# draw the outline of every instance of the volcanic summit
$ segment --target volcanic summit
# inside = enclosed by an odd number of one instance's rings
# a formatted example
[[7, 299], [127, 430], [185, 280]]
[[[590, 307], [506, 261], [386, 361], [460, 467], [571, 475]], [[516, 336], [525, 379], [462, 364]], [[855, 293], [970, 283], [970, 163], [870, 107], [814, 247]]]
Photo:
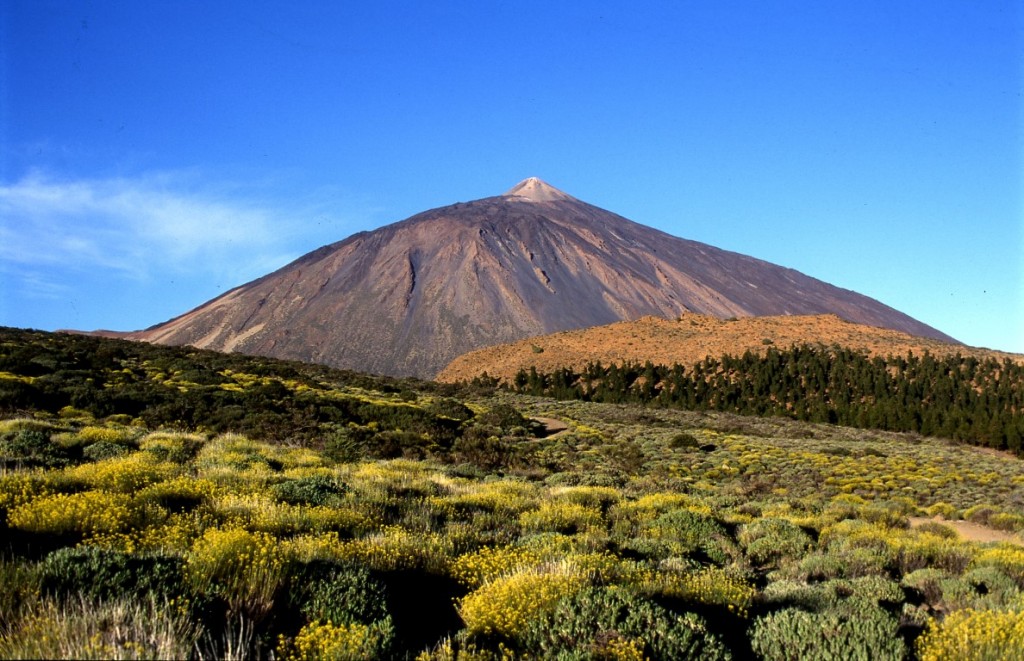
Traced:
[[362, 232], [316, 250], [274, 272], [236, 288], [170, 321], [126, 336], [134, 339], [299, 360], [386, 375], [432, 377], [455, 357], [474, 349], [563, 330], [589, 327], [654, 315], [673, 319], [690, 311], [722, 318], [773, 315], [834, 314], [846, 320], [947, 341], [953, 338], [875, 300], [768, 262], [666, 234], [577, 199], [536, 178], [528, 178], [501, 195], [430, 210], [370, 232]]

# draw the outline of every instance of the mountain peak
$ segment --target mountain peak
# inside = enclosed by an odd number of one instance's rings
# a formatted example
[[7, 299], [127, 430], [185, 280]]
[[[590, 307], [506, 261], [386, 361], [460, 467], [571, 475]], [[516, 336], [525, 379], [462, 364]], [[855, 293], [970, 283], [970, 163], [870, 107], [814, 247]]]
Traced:
[[574, 200], [575, 198], [561, 191], [536, 177], [530, 177], [520, 182], [503, 194], [503, 197], [518, 197], [533, 202], [546, 202], [564, 200]]

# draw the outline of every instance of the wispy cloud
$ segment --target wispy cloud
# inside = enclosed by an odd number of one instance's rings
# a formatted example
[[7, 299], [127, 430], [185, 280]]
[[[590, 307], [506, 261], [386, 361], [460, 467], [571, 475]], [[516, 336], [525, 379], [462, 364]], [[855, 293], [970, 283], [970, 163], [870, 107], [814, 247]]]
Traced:
[[37, 172], [12, 183], [0, 182], [0, 324], [44, 328], [140, 328], [173, 316], [222, 292], [267, 273], [310, 250], [366, 227], [379, 210], [369, 207], [352, 191], [334, 187], [294, 192], [295, 180], [285, 176], [278, 180], [239, 184], [204, 176], [195, 170], [117, 178], [68, 179]]
[[0, 187], [0, 260], [33, 268], [48, 266], [113, 269], [128, 277], [144, 279], [156, 272], [209, 271], [243, 268], [246, 263], [262, 265], [291, 256], [295, 246], [281, 240], [299, 223], [287, 213], [220, 192], [200, 189], [185, 175], [162, 175], [131, 179], [58, 181], [35, 173], [15, 183]]

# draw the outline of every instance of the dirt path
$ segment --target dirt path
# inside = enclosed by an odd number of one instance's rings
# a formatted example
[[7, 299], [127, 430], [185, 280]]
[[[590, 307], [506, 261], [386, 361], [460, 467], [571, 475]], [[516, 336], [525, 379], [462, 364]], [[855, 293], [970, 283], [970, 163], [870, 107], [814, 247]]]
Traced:
[[564, 422], [557, 419], [545, 417], [531, 417], [530, 419], [543, 425], [545, 430], [545, 437], [550, 437], [568, 430], [568, 425]]
[[1018, 545], [1024, 546], [1024, 540], [1019, 536], [1008, 532], [992, 529], [972, 522], [956, 520], [952, 521], [939, 518], [909, 517], [911, 527], [918, 527], [927, 522], [937, 522], [952, 528], [965, 540], [979, 542], [1006, 542]]

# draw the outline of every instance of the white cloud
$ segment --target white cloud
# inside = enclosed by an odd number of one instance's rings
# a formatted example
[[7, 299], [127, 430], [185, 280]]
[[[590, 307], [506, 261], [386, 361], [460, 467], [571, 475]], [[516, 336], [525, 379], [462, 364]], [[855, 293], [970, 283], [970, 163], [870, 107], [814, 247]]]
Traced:
[[80, 269], [106, 269], [133, 280], [146, 280], [154, 276], [186, 272], [196, 276], [204, 273], [240, 284], [244, 279], [257, 276], [271, 263], [278, 266], [312, 247], [302, 241], [313, 237], [303, 230], [302, 218], [240, 196], [238, 191], [219, 191], [197, 184], [193, 175], [158, 175], [136, 178], [60, 181], [35, 173], [15, 183], [0, 186], [0, 261], [6, 263], [8, 274], [14, 269], [37, 273], [48, 267], [69, 271]]
[[281, 254], [275, 243], [274, 227], [292, 224], [275, 212], [207, 192], [188, 189], [188, 182], [167, 176], [138, 179], [54, 181], [35, 174], [10, 185], [0, 186], [1, 260], [28, 265], [60, 264], [112, 268], [137, 277], [145, 277], [157, 269], [196, 269], [197, 262], [247, 259], [248, 254], [256, 261], [263, 261], [268, 253]]
[[181, 313], [229, 289], [266, 274], [306, 252], [370, 226], [370, 220], [381, 211], [365, 204], [358, 191], [339, 187], [308, 189], [292, 175], [241, 184], [203, 176], [193, 170], [122, 178], [67, 179], [36, 172], [14, 182], [0, 182], [0, 325], [41, 328], [113, 328], [124, 330], [143, 328]]

